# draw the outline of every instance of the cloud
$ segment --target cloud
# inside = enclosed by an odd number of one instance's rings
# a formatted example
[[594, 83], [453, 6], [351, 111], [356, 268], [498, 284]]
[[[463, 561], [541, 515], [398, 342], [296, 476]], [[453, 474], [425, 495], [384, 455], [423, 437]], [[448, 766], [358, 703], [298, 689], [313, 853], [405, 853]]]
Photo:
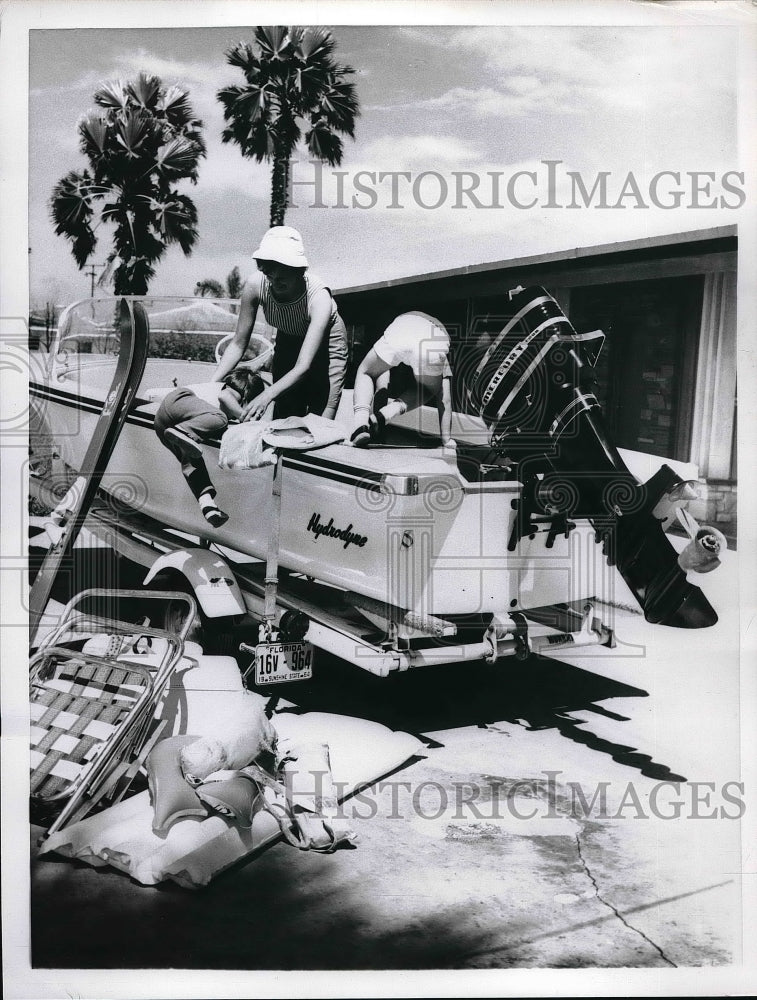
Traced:
[[[439, 108], [463, 115], [511, 117], [630, 113], [645, 114], [653, 120], [667, 117], [671, 112], [693, 120], [705, 109], [732, 105], [736, 86], [736, 32], [730, 28], [677, 27], [619, 28], [599, 27], [493, 27], [464, 28], [450, 33], [422, 34], [415, 30], [414, 41], [464, 57], [472, 77], [478, 67], [481, 86], [454, 86], [416, 104], [420, 108]], [[700, 82], [704, 73], [706, 86]]]
[[[522, 90], [512, 88], [508, 89], [506, 84], [501, 90], [491, 87], [472, 88], [454, 87], [438, 97], [425, 100], [419, 104], [420, 108], [447, 110], [459, 115], [483, 118], [522, 118], [535, 114], [543, 114], [546, 109], [550, 115], [575, 115], [585, 111], [585, 100], [579, 100], [576, 90], [560, 82], [540, 85], [537, 80], [535, 87]], [[525, 77], [514, 77], [518, 81], [524, 81]]]
[[479, 161], [480, 150], [452, 135], [426, 133], [385, 136], [372, 141], [358, 150], [362, 167], [357, 167], [351, 162], [351, 170], [364, 169], [376, 170], [403, 169], [434, 164], [459, 164]]

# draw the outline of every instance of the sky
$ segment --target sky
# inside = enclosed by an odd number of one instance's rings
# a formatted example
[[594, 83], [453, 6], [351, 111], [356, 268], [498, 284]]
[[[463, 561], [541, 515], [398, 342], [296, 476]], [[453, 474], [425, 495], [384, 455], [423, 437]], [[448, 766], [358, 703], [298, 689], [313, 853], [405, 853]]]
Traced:
[[[318, 208], [314, 169], [302, 150], [294, 156], [295, 203], [285, 220], [303, 233], [312, 269], [336, 288], [491, 261], [734, 223], [739, 196], [722, 188], [723, 173], [747, 169], [736, 129], [738, 106], [738, 28], [687, 23], [683, 26], [334, 26], [337, 60], [353, 66], [361, 110], [354, 142], [346, 138], [341, 179], [325, 168]], [[236, 264], [244, 276], [253, 270], [252, 254], [268, 223], [270, 168], [244, 159], [236, 146], [221, 143], [223, 117], [215, 92], [222, 86], [242, 82], [242, 73], [225, 62], [224, 50], [238, 40], [252, 40], [251, 27], [31, 30], [29, 65], [29, 198], [30, 296], [33, 304], [64, 303], [89, 294], [90, 279], [76, 268], [67, 242], [54, 234], [49, 215], [49, 196], [58, 178], [87, 164], [78, 149], [77, 120], [93, 106], [92, 95], [102, 80], [131, 77], [142, 69], [187, 89], [196, 114], [203, 120], [208, 149], [196, 187], [185, 181], [181, 187], [198, 205], [200, 237], [190, 258], [172, 247], [158, 265], [150, 290], [156, 294], [191, 294], [197, 280], [223, 279]], [[657, 208], [650, 198], [649, 181], [660, 171], [680, 172], [682, 196], [678, 208]], [[574, 195], [568, 171], [578, 174], [589, 192], [599, 172], [607, 172], [608, 208]], [[678, 182], [666, 174], [658, 181], [657, 202], [670, 204]], [[475, 200], [456, 192], [463, 171], [480, 179]], [[692, 195], [692, 171], [715, 173], [711, 188]], [[391, 178], [378, 181], [379, 172], [408, 172], [392, 202]], [[105, 232], [91, 261], [103, 263], [110, 246]], [[547, 161], [555, 161], [555, 187], [550, 204]], [[374, 196], [358, 192], [355, 175], [363, 170], [362, 178]], [[730, 173], [731, 186], [744, 186]]]

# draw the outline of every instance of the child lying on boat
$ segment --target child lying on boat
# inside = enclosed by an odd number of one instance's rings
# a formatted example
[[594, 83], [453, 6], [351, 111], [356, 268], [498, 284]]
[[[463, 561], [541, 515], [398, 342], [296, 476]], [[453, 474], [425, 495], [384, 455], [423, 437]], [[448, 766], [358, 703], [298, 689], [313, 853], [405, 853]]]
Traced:
[[[448, 332], [438, 320], [422, 312], [409, 312], [400, 315], [391, 323], [360, 364], [355, 380], [354, 393], [354, 428], [350, 441], [354, 447], [366, 447], [372, 441], [382, 441], [386, 424], [396, 417], [424, 403], [436, 403], [439, 415], [441, 441], [446, 450], [455, 449], [455, 443], [451, 435], [451, 371], [448, 360], [450, 342]], [[387, 402], [379, 406], [379, 389], [386, 396], [390, 372], [402, 363], [412, 370], [415, 384], [395, 398], [387, 398]]]
[[155, 430], [159, 439], [181, 462], [182, 472], [199, 505], [205, 519], [214, 527], [221, 527], [228, 519], [228, 515], [217, 506], [215, 490], [200, 450], [193, 442], [201, 443], [218, 438], [226, 429], [230, 420], [240, 420], [247, 404], [265, 390], [266, 386], [260, 375], [240, 367], [231, 372], [220, 382], [190, 388], [177, 388], [164, 397], [154, 417]]

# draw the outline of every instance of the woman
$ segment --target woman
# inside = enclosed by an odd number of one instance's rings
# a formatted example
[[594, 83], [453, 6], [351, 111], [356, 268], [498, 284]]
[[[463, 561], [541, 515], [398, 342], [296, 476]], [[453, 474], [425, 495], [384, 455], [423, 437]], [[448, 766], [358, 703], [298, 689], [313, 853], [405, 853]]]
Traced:
[[[331, 419], [335, 417], [344, 380], [347, 360], [346, 330], [330, 291], [322, 281], [309, 272], [302, 239], [297, 230], [282, 226], [269, 229], [254, 255], [258, 270], [244, 284], [235, 337], [223, 355], [213, 379], [220, 382], [241, 360], [248, 345], [259, 307], [263, 310], [266, 322], [276, 330], [272, 369], [273, 384], [249, 403], [243, 411], [243, 420], [258, 419], [264, 415], [270, 403], [274, 401], [274, 416], [278, 418], [312, 412]], [[254, 361], [245, 365], [254, 371], [257, 366]]]

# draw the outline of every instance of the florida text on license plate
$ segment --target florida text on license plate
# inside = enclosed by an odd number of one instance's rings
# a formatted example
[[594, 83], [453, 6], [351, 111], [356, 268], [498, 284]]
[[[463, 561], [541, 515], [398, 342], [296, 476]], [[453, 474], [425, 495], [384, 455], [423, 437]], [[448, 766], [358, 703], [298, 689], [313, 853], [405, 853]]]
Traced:
[[290, 643], [261, 643], [256, 646], [255, 663], [255, 681], [257, 685], [287, 682], [312, 678], [313, 650], [312, 644], [305, 642], [292, 642]]

